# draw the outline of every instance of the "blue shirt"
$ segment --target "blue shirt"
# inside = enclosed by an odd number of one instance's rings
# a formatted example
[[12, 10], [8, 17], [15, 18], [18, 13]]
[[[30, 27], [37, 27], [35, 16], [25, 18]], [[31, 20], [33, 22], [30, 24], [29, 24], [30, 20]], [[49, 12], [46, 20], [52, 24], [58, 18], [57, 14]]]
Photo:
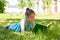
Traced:
[[[8, 29], [20, 32], [21, 30], [21, 24], [19, 22], [15, 22], [15, 23], [10, 24], [8, 28]], [[28, 31], [32, 28], [33, 24], [33, 22], [30, 22], [29, 26], [26, 22], [25, 25], [25, 27], [24, 27], [26, 31]]]
[[32, 27], [33, 26], [33, 22], [30, 22], [29, 26], [26, 22], [25, 25], [25, 30], [29, 31]]

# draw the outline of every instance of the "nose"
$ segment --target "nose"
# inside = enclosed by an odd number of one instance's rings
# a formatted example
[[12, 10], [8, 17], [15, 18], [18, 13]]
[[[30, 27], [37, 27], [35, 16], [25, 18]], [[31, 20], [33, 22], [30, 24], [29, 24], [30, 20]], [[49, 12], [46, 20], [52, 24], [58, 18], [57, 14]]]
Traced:
[[30, 20], [33, 21], [35, 19], [33, 18]]

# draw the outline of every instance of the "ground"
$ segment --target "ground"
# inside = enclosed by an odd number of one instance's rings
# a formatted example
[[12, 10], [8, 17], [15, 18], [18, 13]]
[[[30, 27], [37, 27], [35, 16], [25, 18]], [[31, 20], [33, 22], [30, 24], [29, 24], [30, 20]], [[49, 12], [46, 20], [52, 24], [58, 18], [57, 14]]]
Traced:
[[[55, 15], [57, 14], [53, 15], [55, 14], [48, 14], [42, 15], [44, 14], [38, 14], [40, 15], [36, 15], [35, 19], [36, 23], [41, 24], [47, 25], [48, 23], [52, 22], [52, 26], [51, 24], [50, 29], [49, 27], [47, 32], [40, 32], [42, 31], [38, 30], [37, 34], [29, 32], [22, 33], [18, 32], [14, 32], [10, 30], [6, 29], [4, 29], [0, 28], [0, 40], [60, 40], [60, 22], [59, 18], [60, 18], [59, 14]], [[10, 23], [17, 22], [21, 21], [19, 20], [25, 16], [22, 14], [18, 15], [20, 14], [0, 14], [0, 26], [5, 26], [9, 24]], [[57, 15], [58, 15], [58, 16], [57, 17]], [[53, 17], [52, 18], [52, 16], [53, 16]]]

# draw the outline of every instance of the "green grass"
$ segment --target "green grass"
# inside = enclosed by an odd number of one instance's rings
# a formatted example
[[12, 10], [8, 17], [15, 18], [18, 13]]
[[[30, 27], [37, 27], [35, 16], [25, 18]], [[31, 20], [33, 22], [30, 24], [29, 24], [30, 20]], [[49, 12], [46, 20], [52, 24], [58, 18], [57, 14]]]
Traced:
[[[34, 18], [39, 19], [60, 19], [60, 14], [36, 14], [36, 17]], [[0, 19], [3, 19], [1, 18], [6, 19], [11, 19], [9, 18], [13, 19], [17, 19], [15, 18], [19, 19], [24, 17], [24, 14], [0, 14]]]
[[[14, 21], [16, 22], [18, 19], [20, 22], [20, 19], [25, 17], [24, 14], [0, 14], [0, 24], [6, 26], [5, 25], [5, 23], [13, 22]], [[59, 20], [60, 18], [60, 14], [36, 14], [35, 19], [41, 20], [42, 19], [50, 19]], [[4, 24], [2, 24], [2, 23], [3, 23]], [[13, 21], [12, 21], [12, 20], [13, 20]]]
[[[57, 14], [53, 15], [54, 14], [51, 15], [51, 14], [48, 16], [49, 15], [47, 14], [43, 15], [43, 14], [39, 15], [36, 15], [36, 20], [35, 18], [36, 23], [41, 24], [45, 24], [46, 25], [51, 22], [52, 22], [52, 24], [50, 28], [49, 28], [47, 32], [40, 32], [42, 31], [38, 30], [37, 34], [29, 32], [22, 33], [18, 32], [14, 32], [10, 30], [6, 29], [4, 29], [0, 28], [0, 40], [60, 40], [60, 20], [57, 20], [60, 18], [56, 19], [52, 18], [54, 19], [48, 19], [51, 18], [49, 16], [53, 17], [51, 16], [55, 16], [55, 18], [60, 17], [60, 16], [55, 15]], [[1, 20], [0, 25], [1, 26], [5, 26], [9, 24], [9, 22], [10, 20], [10, 23], [17, 22], [19, 22], [22, 17], [24, 17], [23, 14], [19, 15], [20, 14], [15, 15], [17, 14], [7, 14], [9, 15], [5, 14], [0, 14], [0, 19], [1, 17], [0, 22]], [[46, 17], [48, 17], [49, 17], [47, 20]], [[13, 15], [14, 15], [14, 16], [13, 17]], [[3, 22], [4, 21], [6, 22]]]
[[[39, 30], [38, 30], [37, 34], [25, 32], [26, 33], [14, 32], [10, 30], [6, 29], [4, 29], [0, 28], [0, 40], [60, 40], [60, 21], [58, 20], [36, 20], [36, 23], [41, 24], [48, 24], [49, 22], [53, 22], [53, 23], [50, 28], [49, 28], [47, 32], [44, 32], [44, 33]], [[5, 24], [6, 24], [6, 23], [5, 22]]]

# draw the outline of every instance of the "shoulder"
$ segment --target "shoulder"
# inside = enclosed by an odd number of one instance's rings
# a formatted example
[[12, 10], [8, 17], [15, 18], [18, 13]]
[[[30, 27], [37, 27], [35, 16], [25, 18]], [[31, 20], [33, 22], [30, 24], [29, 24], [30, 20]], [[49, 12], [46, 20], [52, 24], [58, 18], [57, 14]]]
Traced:
[[25, 25], [26, 19], [27, 18], [22, 18], [20, 21], [20, 23], [21, 25]]
[[21, 31], [25, 31], [24, 30], [25, 18], [21, 19], [20, 23], [21, 27]]
[[25, 21], [27, 19], [23, 18], [22, 17], [21, 21]]
[[20, 23], [25, 22], [26, 19], [24, 18], [23, 17], [20, 21]]

